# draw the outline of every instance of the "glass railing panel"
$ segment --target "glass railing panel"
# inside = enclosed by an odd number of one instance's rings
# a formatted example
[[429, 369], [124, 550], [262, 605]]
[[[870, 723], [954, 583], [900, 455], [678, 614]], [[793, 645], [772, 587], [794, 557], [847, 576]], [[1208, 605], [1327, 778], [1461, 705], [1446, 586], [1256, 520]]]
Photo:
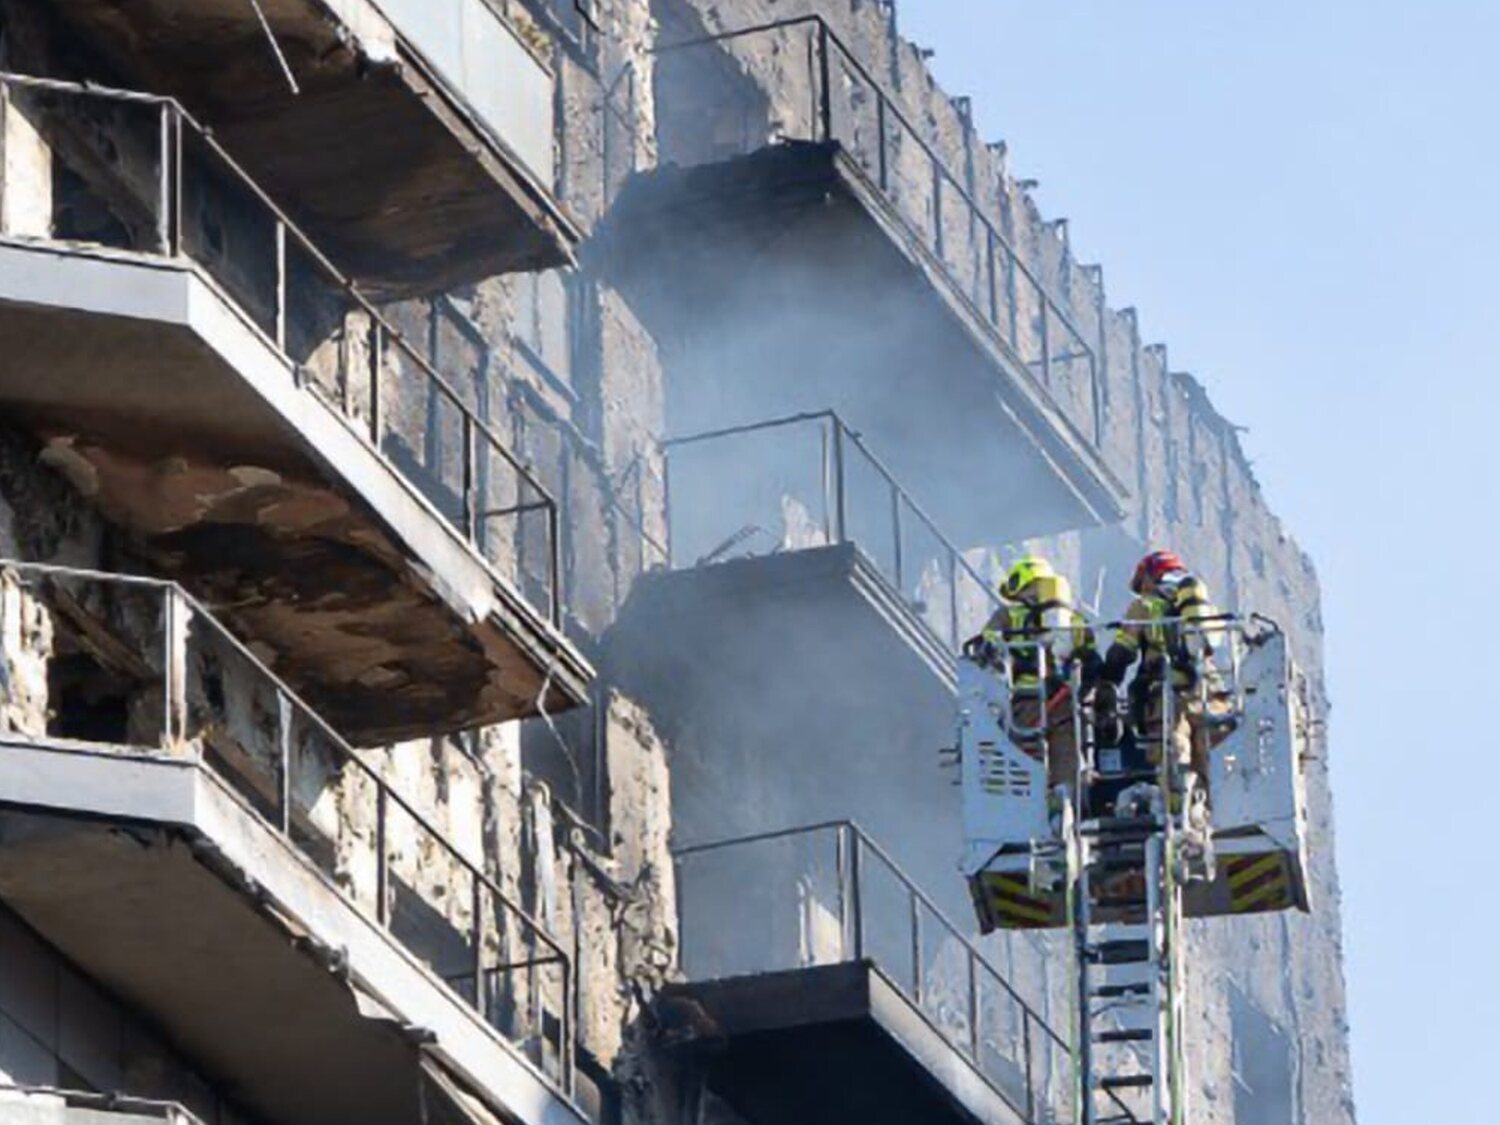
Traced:
[[831, 831], [765, 837], [726, 848], [684, 852], [678, 859], [678, 894], [682, 903], [684, 971], [694, 980], [717, 979], [839, 963], [853, 954], [846, 928], [849, 916], [848, 887], [840, 875], [843, 857], [838, 836]]
[[5, 234], [12, 237], [33, 237], [128, 251], [159, 252], [166, 246], [169, 206], [166, 160], [170, 106], [149, 97], [125, 100], [90, 93], [41, 80], [33, 83], [0, 77], [0, 96], [9, 104], [4, 168]]
[[902, 586], [904, 562], [899, 549], [901, 541], [900, 522], [908, 513], [901, 510], [906, 503], [896, 483], [880, 469], [861, 444], [849, 438], [841, 443], [843, 476], [845, 538], [857, 545], [862, 554], [873, 564], [891, 586], [899, 590]]
[[837, 542], [837, 499], [831, 428], [822, 417], [754, 427], [743, 431], [672, 443], [669, 450], [669, 500], [674, 564], [682, 567], [822, 546]]
[[914, 994], [928, 1018], [950, 1042], [972, 1058], [974, 1054], [974, 1006], [977, 1000], [974, 959], [967, 945], [949, 925], [944, 917], [927, 902], [919, 899], [914, 906], [913, 927], [917, 935], [916, 945], [920, 956], [920, 991]]
[[216, 145], [194, 129], [181, 130], [180, 251], [207, 273], [256, 327], [273, 339], [277, 337], [279, 300], [278, 221], [255, 190], [229, 164]]
[[996, 973], [981, 963], [976, 978], [976, 990], [978, 1031], [976, 1064], [986, 1078], [1016, 1106], [1026, 1108], [1031, 1087], [1028, 1079], [1027, 1062], [1031, 1049], [1031, 1036], [1046, 1034]]

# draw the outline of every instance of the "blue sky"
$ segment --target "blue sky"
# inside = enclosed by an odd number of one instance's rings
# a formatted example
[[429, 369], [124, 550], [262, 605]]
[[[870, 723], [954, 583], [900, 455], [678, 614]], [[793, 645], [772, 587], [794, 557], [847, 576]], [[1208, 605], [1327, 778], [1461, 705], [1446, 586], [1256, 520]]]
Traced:
[[1332, 745], [1357, 1099], [1361, 1125], [1481, 1120], [1500, 993], [1493, 868], [1500, 775], [1500, 676], [1490, 638], [1500, 488], [1490, 451], [1496, 446], [1499, 218], [1500, 2], [1142, 0], [899, 0], [901, 30], [936, 53], [933, 64], [949, 93], [972, 95], [982, 134], [1008, 140], [1015, 174], [1040, 180], [1039, 199], [1049, 217], [1066, 216], [1079, 259], [1103, 263], [1111, 304], [1139, 307], [1145, 339], [1167, 341], [1174, 367], [1198, 374], [1225, 415], [1250, 430], [1244, 441], [1272, 504], [1315, 559], [1323, 582], [1333, 714]]

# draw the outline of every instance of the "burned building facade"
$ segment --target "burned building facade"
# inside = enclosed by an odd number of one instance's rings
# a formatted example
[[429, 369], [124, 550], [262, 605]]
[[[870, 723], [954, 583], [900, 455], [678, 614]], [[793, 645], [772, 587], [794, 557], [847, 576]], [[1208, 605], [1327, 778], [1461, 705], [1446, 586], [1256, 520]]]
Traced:
[[[954, 649], [988, 614], [1001, 559], [1042, 544], [1108, 618], [1144, 545], [1173, 543], [1230, 607], [1277, 617], [1291, 632], [1323, 713], [1317, 577], [1261, 496], [1234, 429], [1069, 252], [1065, 223], [1049, 222], [898, 31], [892, 3], [667, 0], [147, 0], [0, 0], [0, 779], [0, 1107], [7, 1121], [312, 1125], [336, 1122], [721, 1123], [1068, 1120], [1067, 955], [1051, 938], [976, 936], [959, 874], [956, 796], [938, 751], [951, 743]], [[1313, 914], [1201, 923], [1194, 934], [1193, 1121], [1351, 1122], [1330, 796], [1321, 753], [1312, 764]]]

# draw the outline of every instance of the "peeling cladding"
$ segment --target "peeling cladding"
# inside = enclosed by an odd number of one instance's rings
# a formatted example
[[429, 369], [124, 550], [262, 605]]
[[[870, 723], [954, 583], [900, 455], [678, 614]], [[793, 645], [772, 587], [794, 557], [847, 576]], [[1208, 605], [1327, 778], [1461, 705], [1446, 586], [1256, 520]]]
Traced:
[[[673, 856], [673, 786], [725, 784], [696, 776], [673, 755], [694, 734], [631, 693], [629, 668], [613, 663], [614, 623], [668, 535], [667, 470], [657, 438], [672, 427], [673, 380], [696, 378], [750, 410], [755, 388], [714, 388], [714, 365], [683, 369], [683, 344], [588, 257], [577, 271], [532, 272], [541, 242], [519, 257], [523, 271], [457, 283], [467, 249], [450, 238], [432, 269], [446, 293], [413, 292], [423, 248], [407, 240], [385, 315], [452, 377], [458, 393], [561, 501], [567, 632], [604, 669], [587, 710], [470, 729], [485, 706], [534, 704], [546, 670], [523, 692], [501, 678], [469, 626], [492, 611], [480, 598], [435, 597], [401, 541], [344, 489], [331, 487], [306, 449], [199, 447], [185, 433], [19, 412], [0, 425], [0, 555], [177, 576], [239, 631], [255, 654], [323, 709], [334, 727], [370, 730], [359, 755], [441, 832], [452, 852], [404, 829], [390, 844], [430, 925], [472, 926], [459, 858], [470, 858], [559, 937], [575, 959], [579, 1103], [605, 1123], [735, 1125], [741, 1120], [700, 1081], [713, 1053], [663, 1049], [672, 1017], [649, 999], [681, 975], [683, 954]], [[1188, 556], [1221, 598], [1288, 623], [1322, 704], [1320, 599], [1314, 570], [1267, 505], [1236, 433], [1194, 378], [1171, 370], [1165, 348], [1143, 346], [1132, 312], [1107, 306], [1102, 271], [1073, 261], [1065, 232], [1006, 171], [1006, 149], [975, 136], [966, 103], [937, 87], [922, 55], [894, 35], [894, 6], [850, 0], [749, 1], [730, 7], [705, 0], [615, 0], [591, 33], [567, 0], [513, 0], [505, 6], [529, 43], [547, 45], [556, 84], [556, 202], [588, 230], [607, 227], [610, 206], [630, 172], [649, 169], [685, 106], [727, 131], [736, 106], [685, 100], [682, 87], [656, 83], [655, 45], [814, 11], [867, 63], [1074, 323], [1096, 358], [1097, 386], [1066, 375], [1050, 389], [1060, 411], [1132, 495], [1122, 524], [1052, 535], [1038, 545], [1064, 561], [1082, 591], [1113, 590], [1141, 545], [1170, 542]], [[1289, 1075], [1294, 1120], [1322, 1125], [1352, 1124], [1330, 791], [1321, 754], [1311, 777], [1315, 914], [1194, 928], [1202, 966], [1193, 1000], [1194, 1120], [1209, 1125], [1256, 1120], [1235, 1053], [1251, 1044], [1272, 1053], [1254, 1073]], [[57, 725], [77, 641], [14, 582], [0, 578], [0, 730], [43, 735]], [[97, 1088], [182, 1099], [208, 1120], [246, 1121], [200, 1063], [155, 1045], [127, 1081], [75, 1048], [27, 1072], [55, 1081], [72, 1071]], [[379, 873], [366, 859], [379, 829], [370, 782], [334, 772], [305, 796], [309, 825], [330, 842], [333, 877], [356, 900], [376, 894]], [[231, 672], [218, 681], [193, 667], [191, 705], [229, 751], [269, 767], [277, 751], [277, 709], [260, 684]], [[104, 66], [97, 76], [124, 85], [129, 61], [37, 18], [35, 0], [0, 0], [5, 69], [55, 72]], [[806, 57], [752, 44], [737, 47], [732, 82], [756, 95], [754, 122], [790, 136], [812, 101]], [[345, 43], [316, 20], [290, 46], [295, 67], [326, 67], [329, 82], [354, 72], [349, 42], [376, 64], [400, 57], [388, 23], [364, 0], [327, 0], [352, 37]], [[5, 233], [36, 232], [54, 212], [45, 146], [28, 157], [14, 118], [5, 133]], [[396, 396], [394, 453], [441, 476], [455, 444], [451, 421], [425, 392]], [[1068, 982], [1056, 942], [1027, 939], [987, 948], [1024, 994], [1062, 1011]], [[179, 73], [169, 34], [154, 43], [155, 80], [245, 123], [210, 73]], [[301, 375], [362, 424], [371, 408], [325, 347], [308, 352]], [[492, 547], [491, 563], [510, 576], [536, 572], [537, 542], [519, 533]], [[919, 201], [929, 186], [909, 150], [891, 161], [898, 196]], [[275, 77], [258, 34], [237, 40], [253, 86]], [[347, 221], [333, 216], [327, 228], [362, 252], [388, 228]], [[124, 13], [79, 0], [83, 31], [131, 26]], [[948, 223], [945, 269], [981, 260], [958, 223]], [[147, 646], [150, 619], [111, 605], [122, 639]], [[957, 826], [921, 826], [931, 855], [958, 850]], [[982, 569], [1006, 543], [962, 543]], [[299, 183], [294, 149], [263, 165]], [[514, 1007], [545, 1012], [549, 997], [520, 987]], [[122, 721], [135, 728], [157, 716], [135, 698]], [[284, 0], [272, 13], [323, 11], [315, 0]], [[0, 1073], [21, 1071], [0, 1035]], [[0, 1017], [25, 1022], [14, 1010], [0, 988]], [[385, 66], [368, 81], [392, 98]], [[231, 241], [247, 228], [228, 222], [218, 233]], [[778, 328], [736, 325], [746, 339]], [[798, 509], [807, 543], [818, 533]], [[21, 323], [0, 312], [0, 334]]]

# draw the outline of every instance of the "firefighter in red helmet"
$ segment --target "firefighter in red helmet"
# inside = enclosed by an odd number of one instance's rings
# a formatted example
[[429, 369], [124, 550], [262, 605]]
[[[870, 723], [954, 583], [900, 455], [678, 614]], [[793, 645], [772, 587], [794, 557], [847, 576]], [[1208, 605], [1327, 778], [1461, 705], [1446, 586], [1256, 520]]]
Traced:
[[[1132, 666], [1137, 670], [1129, 688], [1130, 716], [1136, 739], [1145, 748], [1147, 760], [1156, 765], [1162, 746], [1168, 746], [1181, 762], [1190, 764], [1201, 791], [1207, 793], [1207, 740], [1195, 734], [1192, 710], [1201, 658], [1212, 651], [1213, 620], [1219, 616], [1202, 581], [1190, 572], [1180, 557], [1170, 550], [1154, 550], [1139, 561], [1130, 585], [1134, 598], [1114, 636], [1104, 662], [1103, 677], [1106, 699], [1122, 686]], [[1173, 694], [1175, 715], [1170, 732], [1164, 729], [1165, 694], [1169, 683]]]

